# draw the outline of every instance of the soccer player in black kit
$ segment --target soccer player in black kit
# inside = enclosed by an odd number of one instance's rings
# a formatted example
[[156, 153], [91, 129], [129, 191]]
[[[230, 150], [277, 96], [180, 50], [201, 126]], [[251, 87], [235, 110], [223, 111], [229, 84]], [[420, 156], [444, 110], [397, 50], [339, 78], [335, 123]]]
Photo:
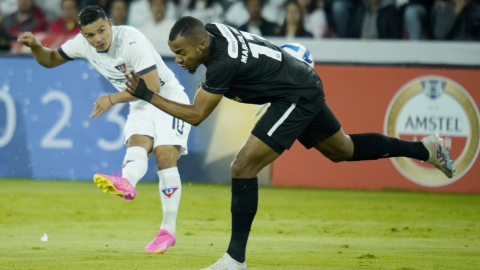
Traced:
[[262, 38], [219, 23], [204, 24], [192, 17], [181, 17], [172, 28], [169, 37], [168, 45], [175, 54], [175, 61], [183, 68], [192, 73], [203, 63], [206, 67], [206, 81], [199, 84], [197, 93], [192, 105], [180, 104], [166, 99], [147, 89], [146, 84], [134, 72], [127, 76], [127, 91], [134, 96], [145, 100], [162, 110], [193, 125], [198, 125], [205, 120], [224, 97], [243, 103], [259, 104], [272, 103], [256, 124], [247, 140], [237, 154], [231, 166], [232, 186], [231, 212], [232, 216], [232, 233], [228, 250], [222, 258], [206, 269], [220, 269], [237, 270], [246, 269], [245, 255], [247, 242], [251, 226], [257, 210], [258, 198], [258, 186], [257, 173], [277, 158], [297, 140], [308, 149], [314, 148], [334, 162], [369, 160], [402, 156], [429, 162], [450, 178], [454, 175], [453, 163], [438, 134], [433, 134], [418, 142], [406, 141], [376, 133], [366, 133], [345, 135], [340, 124], [325, 102], [325, 97], [321, 80], [316, 72], [307, 64], [295, 58], [275, 45]]

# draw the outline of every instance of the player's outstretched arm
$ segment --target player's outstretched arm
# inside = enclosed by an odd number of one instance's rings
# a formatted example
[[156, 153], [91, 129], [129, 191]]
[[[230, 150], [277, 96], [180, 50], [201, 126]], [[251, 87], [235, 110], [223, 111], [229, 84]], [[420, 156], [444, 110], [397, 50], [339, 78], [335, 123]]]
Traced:
[[207, 118], [219, 103], [224, 95], [210, 93], [202, 89], [202, 84], [199, 84], [195, 98], [192, 105], [183, 104], [171, 101], [153, 93], [153, 92], [148, 89], [145, 83], [133, 70], [130, 75], [128, 74], [125, 75], [127, 79], [126, 85], [127, 85], [126, 91], [136, 97], [145, 100], [163, 111], [192, 125], [197, 126]]
[[19, 36], [17, 41], [23, 45], [30, 47], [33, 55], [37, 62], [41, 65], [48, 68], [52, 68], [67, 62], [59, 53], [58, 50], [52, 50], [43, 46], [34, 36], [31, 32], [26, 32]]

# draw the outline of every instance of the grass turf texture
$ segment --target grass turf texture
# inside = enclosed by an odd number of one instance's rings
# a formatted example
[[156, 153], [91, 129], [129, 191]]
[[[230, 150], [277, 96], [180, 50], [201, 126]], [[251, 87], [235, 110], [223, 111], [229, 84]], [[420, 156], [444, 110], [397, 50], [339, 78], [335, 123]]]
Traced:
[[[247, 250], [247, 264], [250, 269], [480, 269], [480, 195], [439, 194], [415, 192], [323, 190], [262, 187], [259, 192], [260, 203]], [[129, 203], [116, 196], [102, 193], [93, 183], [49, 182], [14, 180], [0, 180], [0, 269], [199, 269], [214, 263], [227, 248], [230, 232], [230, 187], [226, 185], [205, 185], [184, 183], [177, 227], [177, 244], [161, 256], [146, 254], [143, 249], [154, 237], [162, 216], [157, 184], [138, 184], [137, 198]], [[39, 241], [44, 232], [48, 234], [49, 242]]]

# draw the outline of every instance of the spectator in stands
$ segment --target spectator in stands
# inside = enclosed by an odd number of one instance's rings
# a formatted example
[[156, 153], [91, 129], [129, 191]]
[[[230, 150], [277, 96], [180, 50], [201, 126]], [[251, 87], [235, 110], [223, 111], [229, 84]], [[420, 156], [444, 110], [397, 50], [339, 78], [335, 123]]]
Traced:
[[326, 34], [328, 26], [326, 13], [323, 8], [325, 4], [323, 0], [318, 1], [316, 0], [297, 0], [302, 8], [302, 11], [304, 15], [304, 21], [305, 29], [309, 32], [316, 38], [322, 38]]
[[46, 31], [48, 26], [44, 17], [43, 11], [34, 5], [33, 0], [18, 0], [18, 11], [4, 18], [3, 21], [4, 26], [9, 32], [13, 36], [17, 36], [24, 32], [32, 32], [33, 34]]
[[[249, 12], [247, 10], [246, 5], [246, 1], [248, 0], [236, 0], [228, 6], [225, 13], [224, 22], [226, 24], [231, 25], [237, 28], [239, 28], [245, 24], [247, 24], [250, 18]], [[266, 0], [261, 0], [263, 1], [262, 6], [264, 6]]]
[[[267, 21], [274, 23], [277, 25], [282, 25], [285, 17], [285, 13], [284, 6], [285, 0], [263, 0], [263, 6], [261, 14], [262, 18]], [[249, 13], [246, 8], [245, 0], [237, 0], [229, 6], [225, 15], [225, 23], [232, 25], [238, 28], [247, 23], [250, 17]]]
[[472, 0], [461, 0], [441, 1], [437, 0], [433, 12], [433, 30], [435, 39], [446, 40], [461, 40], [480, 41], [480, 5]]
[[128, 4], [127, 1], [123, 0], [115, 0], [111, 2], [110, 9], [110, 18], [112, 21], [113, 25], [126, 25], [127, 23], [128, 8]]
[[61, 4], [62, 0], [34, 0], [34, 2], [37, 6], [41, 8], [44, 13], [45, 18], [48, 24], [49, 23], [50, 23], [57, 19], [60, 15], [61, 17]]
[[17, 0], [0, 0], [0, 13], [2, 17], [5, 17], [18, 11], [18, 4]]
[[394, 5], [394, 0], [369, 0], [366, 4], [359, 6], [355, 12], [351, 22], [348, 37], [367, 39], [398, 39], [402, 38], [402, 28], [401, 13]]
[[250, 18], [248, 22], [240, 27], [239, 29], [260, 36], [275, 36], [277, 33], [277, 25], [264, 19], [261, 15], [261, 12], [264, 4], [264, 0], [245, 0], [246, 8], [250, 16]]
[[313, 38], [313, 35], [309, 32], [305, 30], [304, 23], [304, 15], [302, 12], [302, 8], [296, 0], [293, 0], [288, 2], [285, 6], [285, 18], [284, 22], [279, 31], [278, 35], [289, 38], [300, 37], [308, 37]]
[[354, 13], [362, 3], [362, 0], [333, 0], [331, 7], [332, 9], [332, 15], [334, 24], [336, 31], [337, 37], [344, 38], [348, 37], [351, 26], [352, 21], [352, 17]]
[[166, 0], [149, 0], [150, 6], [150, 10], [152, 14], [153, 20], [138, 29], [150, 40], [154, 37], [159, 37], [167, 39], [171, 29], [176, 21], [165, 17], [167, 7], [166, 6]]
[[77, 18], [80, 8], [77, 0], [62, 0], [61, 5], [61, 10], [60, 17], [56, 20], [50, 25], [50, 33], [58, 35], [63, 34], [68, 34], [75, 35], [80, 32], [77, 22]]
[[191, 16], [196, 18], [204, 23], [204, 24], [214, 22], [223, 22], [223, 9], [221, 5], [215, 0], [190, 0], [188, 5], [182, 16]]
[[433, 0], [410, 0], [404, 9], [404, 16], [403, 18], [408, 37], [411, 40], [419, 40], [425, 37], [425, 29], [427, 26], [429, 21], [431, 10], [433, 4]]
[[[127, 20], [130, 25], [138, 29], [147, 24], [152, 22], [153, 18], [150, 9], [150, 5], [149, 0], [133, 0], [129, 6], [128, 16]], [[165, 2], [166, 8], [166, 12], [164, 16], [169, 19], [176, 21], [180, 17], [183, 12], [182, 6], [179, 0], [166, 0]], [[142, 16], [138, 16], [139, 13]], [[187, 1], [183, 0], [181, 1]]]
[[262, 11], [262, 16], [267, 20], [275, 23], [281, 26], [284, 22], [285, 16], [286, 10], [285, 12], [285, 7], [288, 1], [289, 0], [268, 0], [265, 5], [263, 10]]

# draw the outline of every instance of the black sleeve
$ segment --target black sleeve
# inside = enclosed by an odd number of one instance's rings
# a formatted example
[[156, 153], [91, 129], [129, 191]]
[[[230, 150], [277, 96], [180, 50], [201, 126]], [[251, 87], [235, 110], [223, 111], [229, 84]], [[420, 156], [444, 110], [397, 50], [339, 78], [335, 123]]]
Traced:
[[66, 54], [61, 47], [57, 49], [59, 53], [65, 60], [70, 61], [71, 61], [75, 59], [71, 58], [67, 55]]
[[202, 88], [208, 92], [216, 94], [224, 94], [228, 91], [234, 80], [237, 72], [237, 68], [234, 62], [226, 59], [223, 61], [213, 61], [208, 65], [206, 73], [206, 79], [205, 83]]

